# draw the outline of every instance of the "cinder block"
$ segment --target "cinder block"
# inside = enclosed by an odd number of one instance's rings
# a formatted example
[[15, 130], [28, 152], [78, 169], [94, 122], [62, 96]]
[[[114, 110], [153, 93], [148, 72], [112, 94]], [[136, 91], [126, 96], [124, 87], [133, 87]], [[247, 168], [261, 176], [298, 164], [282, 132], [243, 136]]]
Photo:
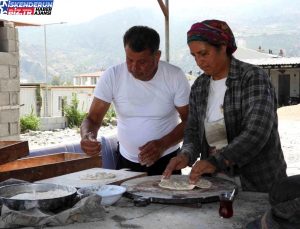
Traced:
[[19, 41], [17, 39], [15, 42], [15, 51], [18, 52], [19, 52]]
[[6, 106], [10, 104], [10, 97], [9, 92], [0, 92], [0, 106]]
[[9, 131], [10, 135], [15, 135], [19, 134], [19, 123], [17, 122], [13, 123], [9, 123]]
[[14, 122], [18, 122], [19, 120], [19, 109], [12, 109], [10, 110], [0, 110], [0, 123], [4, 124], [7, 123]]
[[20, 99], [19, 92], [10, 92], [10, 98], [9, 102], [10, 100], [10, 105], [18, 105], [20, 103]]
[[10, 66], [9, 71], [9, 75], [11, 79], [13, 79], [18, 78], [19, 74], [18, 75], [18, 70], [19, 68], [15, 66]]
[[7, 27], [0, 27], [0, 40], [16, 40], [16, 30], [15, 28]]
[[11, 54], [9, 53], [4, 52], [0, 52], [0, 65], [9, 65], [10, 63]]
[[17, 41], [19, 41], [19, 32], [17, 28], [15, 28], [15, 38], [13, 38]]
[[1, 40], [0, 43], [0, 52], [15, 52], [17, 51], [16, 46], [16, 41], [14, 40]]
[[9, 58], [9, 64], [15, 66], [19, 66], [19, 52], [10, 52], [9, 55], [10, 53]]
[[9, 125], [7, 124], [1, 124], [0, 122], [0, 137], [10, 136], [9, 135]]
[[0, 27], [9, 27], [14, 28], [14, 23], [9, 21], [1, 21], [0, 23]]
[[20, 90], [20, 83], [18, 79], [7, 80], [3, 79], [2, 81], [0, 78], [0, 91], [3, 92], [19, 92]]
[[8, 79], [10, 77], [9, 66], [7, 65], [0, 65], [0, 79]]

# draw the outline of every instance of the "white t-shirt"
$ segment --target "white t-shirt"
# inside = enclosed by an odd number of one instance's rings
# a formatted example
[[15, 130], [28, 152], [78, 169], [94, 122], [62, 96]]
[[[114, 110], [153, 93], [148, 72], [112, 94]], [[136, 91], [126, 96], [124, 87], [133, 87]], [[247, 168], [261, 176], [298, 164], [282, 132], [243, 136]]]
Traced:
[[[171, 132], [179, 122], [179, 115], [174, 106], [180, 107], [188, 104], [190, 89], [189, 83], [181, 69], [166, 62], [160, 61], [156, 75], [149, 81], [142, 81], [135, 78], [128, 72], [126, 63], [114, 66], [106, 70], [99, 79], [94, 93], [95, 97], [109, 103], [113, 102], [116, 110], [118, 121], [117, 126], [118, 134], [118, 138], [120, 145], [120, 152], [122, 156], [131, 161], [138, 163], [138, 154], [141, 150], [137, 149], [150, 141], [161, 138]], [[162, 156], [166, 155], [176, 150], [179, 146], [179, 144], [166, 150]]]
[[205, 123], [205, 128], [206, 138], [209, 145], [217, 148], [215, 149], [220, 149], [228, 144], [227, 139], [226, 129], [224, 119], [223, 106], [224, 98], [226, 90], [226, 78], [219, 80], [213, 80], [211, 77], [210, 83], [209, 94], [207, 108]]

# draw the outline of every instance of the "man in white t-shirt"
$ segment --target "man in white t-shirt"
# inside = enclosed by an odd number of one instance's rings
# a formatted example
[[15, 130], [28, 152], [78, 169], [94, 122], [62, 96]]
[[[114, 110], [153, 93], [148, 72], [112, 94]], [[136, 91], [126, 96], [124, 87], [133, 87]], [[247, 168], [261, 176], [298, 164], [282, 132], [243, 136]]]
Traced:
[[[83, 122], [81, 128], [81, 146], [84, 152], [89, 155], [96, 155], [100, 153], [101, 146], [97, 140], [97, 133], [101, 125], [103, 119], [112, 102], [113, 103], [117, 114], [117, 128], [119, 147], [117, 169], [125, 168], [129, 168], [134, 171], [146, 172], [150, 175], [161, 175], [169, 161], [172, 157], [176, 156], [179, 148], [179, 143], [182, 141], [185, 124], [187, 119], [190, 88], [189, 84], [182, 70], [175, 66], [160, 60], [161, 53], [159, 49], [160, 38], [158, 33], [151, 28], [144, 26], [134, 26], [125, 33], [123, 40], [126, 56], [126, 62], [107, 69], [98, 81], [94, 94], [94, 99], [91, 105], [89, 113], [87, 117]], [[180, 173], [180, 171], [176, 171], [173, 173]]]

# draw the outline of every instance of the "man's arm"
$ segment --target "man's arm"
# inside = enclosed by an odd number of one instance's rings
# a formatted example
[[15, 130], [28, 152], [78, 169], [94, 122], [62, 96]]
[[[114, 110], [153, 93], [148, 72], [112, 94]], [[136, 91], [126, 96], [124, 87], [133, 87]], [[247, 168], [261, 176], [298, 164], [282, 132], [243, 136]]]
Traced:
[[165, 148], [165, 150], [171, 147], [172, 146], [177, 144], [182, 141], [184, 132], [184, 129], [187, 121], [188, 113], [188, 105], [181, 107], [176, 107], [176, 109], [178, 112], [180, 116], [181, 121], [171, 132], [160, 139], [161, 142], [163, 147]]
[[81, 138], [81, 147], [83, 151], [87, 154], [91, 156], [93, 155], [97, 155], [100, 151], [101, 147], [98, 141], [97, 140], [97, 134], [100, 127], [102, 123], [102, 121], [106, 113], [110, 106], [110, 103], [108, 103], [104, 101], [97, 98], [94, 98], [87, 116], [83, 121], [80, 128]]
[[141, 164], [144, 165], [150, 166], [156, 162], [161, 156], [161, 155], [164, 151], [172, 146], [177, 144], [182, 141], [183, 137], [184, 129], [186, 124], [188, 113], [188, 105], [180, 107], [176, 107], [176, 109], [180, 115], [181, 121], [171, 132], [159, 139], [151, 141], [139, 148], [141, 151], [139, 157]]

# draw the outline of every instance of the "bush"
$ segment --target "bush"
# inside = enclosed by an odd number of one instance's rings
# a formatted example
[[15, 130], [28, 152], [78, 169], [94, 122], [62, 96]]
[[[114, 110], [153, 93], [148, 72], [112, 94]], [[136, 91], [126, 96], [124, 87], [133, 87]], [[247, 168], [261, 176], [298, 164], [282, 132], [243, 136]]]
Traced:
[[[64, 115], [67, 119], [69, 129], [70, 128], [76, 127], [80, 127], [81, 124], [83, 120], [87, 117], [87, 113], [83, 112], [80, 112], [78, 109], [78, 104], [79, 102], [75, 93], [74, 95], [73, 93], [72, 98], [71, 105], [67, 105], [63, 108], [64, 112]], [[107, 112], [102, 122], [103, 127], [104, 126], [108, 126], [110, 124], [116, 125], [116, 114], [114, 108], [111, 106]]]
[[87, 115], [87, 113], [79, 111], [78, 108], [78, 104], [79, 102], [75, 93], [72, 96], [72, 100], [70, 105], [66, 105], [64, 108], [64, 114], [67, 119], [69, 129], [70, 128], [77, 127], [81, 127], [80, 126], [83, 120]]
[[29, 130], [38, 130], [40, 125], [40, 120], [37, 116], [33, 114], [33, 110], [31, 113], [32, 114], [26, 115], [20, 118], [20, 123], [21, 133], [23, 133]]

